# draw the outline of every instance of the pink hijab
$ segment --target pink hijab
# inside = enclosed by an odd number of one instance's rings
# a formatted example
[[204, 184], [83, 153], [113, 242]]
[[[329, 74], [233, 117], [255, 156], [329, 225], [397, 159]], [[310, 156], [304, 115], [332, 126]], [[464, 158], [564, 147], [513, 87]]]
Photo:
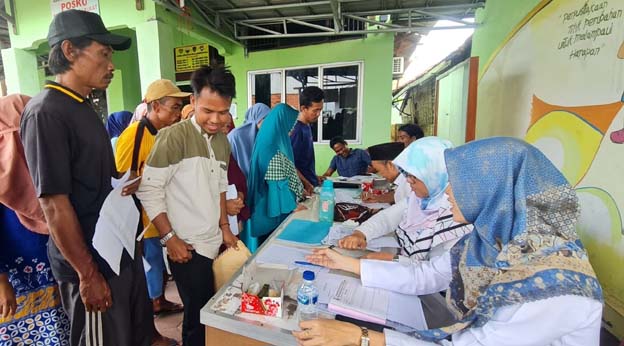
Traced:
[[40, 234], [49, 234], [45, 218], [37, 198], [34, 186], [29, 173], [22, 144], [19, 135], [20, 121], [22, 112], [30, 97], [16, 94], [0, 98], [0, 203], [15, 211], [20, 221], [27, 229]]

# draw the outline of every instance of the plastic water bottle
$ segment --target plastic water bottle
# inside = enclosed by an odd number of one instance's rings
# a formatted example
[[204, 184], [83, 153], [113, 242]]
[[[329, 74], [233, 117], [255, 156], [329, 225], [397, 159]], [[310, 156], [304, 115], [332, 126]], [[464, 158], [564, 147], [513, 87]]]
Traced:
[[320, 194], [319, 222], [333, 222], [334, 218], [335, 193], [332, 181], [328, 179], [323, 182]]
[[317, 310], [318, 294], [319, 296], [318, 290], [314, 283], [315, 275], [313, 271], [304, 271], [303, 276], [303, 282], [297, 292], [297, 296], [299, 319], [300, 321], [317, 319], [318, 315]]

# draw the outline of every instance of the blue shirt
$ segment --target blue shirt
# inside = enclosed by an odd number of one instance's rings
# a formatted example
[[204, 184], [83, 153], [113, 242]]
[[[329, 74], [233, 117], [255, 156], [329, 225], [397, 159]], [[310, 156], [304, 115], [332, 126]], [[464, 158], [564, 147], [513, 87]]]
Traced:
[[297, 121], [291, 133], [290, 137], [295, 161], [295, 166], [308, 181], [314, 186], [319, 186], [315, 168], [315, 155], [313, 145], [313, 138], [310, 126], [298, 120]]
[[343, 177], [350, 177], [358, 175], [362, 175], [367, 173], [368, 167], [371, 163], [370, 157], [366, 151], [359, 149], [352, 149], [349, 154], [346, 158], [338, 155], [334, 156], [330, 164], [330, 169], [337, 170], [339, 175]]

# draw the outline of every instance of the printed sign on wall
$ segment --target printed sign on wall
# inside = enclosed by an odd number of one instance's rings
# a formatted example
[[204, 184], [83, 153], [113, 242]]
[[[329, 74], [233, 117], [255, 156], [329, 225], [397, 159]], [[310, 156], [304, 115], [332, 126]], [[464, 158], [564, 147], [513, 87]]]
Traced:
[[90, 12], [99, 13], [99, 0], [50, 0], [51, 6], [51, 11], [53, 16], [61, 12], [73, 9], [81, 10]]
[[208, 65], [210, 61], [209, 56], [209, 48], [208, 44], [200, 44], [196, 45], [192, 45], [176, 47], [174, 50], [175, 64], [175, 70], [177, 73], [184, 72], [190, 72], [194, 71], [203, 65]]

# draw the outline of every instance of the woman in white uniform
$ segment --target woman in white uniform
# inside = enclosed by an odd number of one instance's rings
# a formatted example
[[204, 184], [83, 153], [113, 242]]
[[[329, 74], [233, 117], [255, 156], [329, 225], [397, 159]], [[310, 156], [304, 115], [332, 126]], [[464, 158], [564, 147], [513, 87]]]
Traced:
[[426, 262], [404, 264], [393, 262], [346, 258], [329, 249], [317, 250], [308, 260], [328, 267], [347, 270], [360, 275], [364, 286], [379, 287], [407, 294], [418, 295], [434, 292], [447, 288], [447, 305], [460, 322], [447, 327], [404, 334], [386, 329], [383, 333], [367, 332], [353, 324], [330, 320], [305, 321], [300, 323], [302, 331], [293, 333], [301, 345], [475, 345], [494, 346], [505, 345], [598, 346], [602, 309], [602, 291], [575, 230], [579, 211], [578, 198], [564, 177], [538, 149], [518, 139], [498, 137], [476, 141], [454, 149], [448, 149], [445, 154], [450, 183], [447, 192], [452, 205], [453, 216], [457, 222], [472, 222], [475, 230], [463, 238], [447, 253]]
[[401, 173], [410, 188], [408, 197], [388, 208], [379, 212], [361, 225], [356, 228], [353, 234], [344, 238], [339, 241], [340, 247], [348, 249], [365, 249], [368, 242], [392, 232], [396, 233], [401, 249], [399, 256], [384, 252], [370, 253], [365, 257], [369, 259], [389, 260], [396, 259], [401, 261], [414, 260], [428, 260], [430, 256], [442, 253], [449, 249], [463, 236], [473, 230], [471, 225], [458, 223], [453, 220], [449, 202], [445, 192], [448, 182], [448, 176], [444, 158], [444, 151], [452, 146], [451, 142], [431, 135], [417, 140], [400, 153], [392, 163]]

